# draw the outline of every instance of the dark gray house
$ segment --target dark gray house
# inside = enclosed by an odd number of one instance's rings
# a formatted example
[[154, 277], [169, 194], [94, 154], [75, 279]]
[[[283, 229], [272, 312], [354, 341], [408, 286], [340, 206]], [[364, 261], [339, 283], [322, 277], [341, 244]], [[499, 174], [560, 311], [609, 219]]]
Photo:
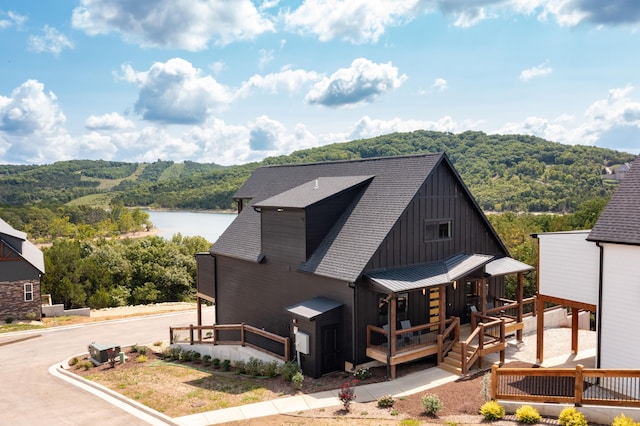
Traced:
[[304, 373], [316, 377], [326, 373], [355, 367], [376, 359], [388, 363], [395, 375], [395, 365], [435, 353], [433, 340], [426, 334], [445, 330], [449, 317], [458, 317], [462, 323], [470, 322], [472, 312], [483, 312], [504, 294], [504, 275], [532, 269], [508, 257], [508, 252], [444, 153], [265, 167], [257, 169], [235, 194], [240, 214], [207, 253], [199, 256], [198, 296], [216, 304], [216, 324], [245, 323], [279, 335], [292, 338], [300, 355]]
[[45, 270], [43, 254], [40, 250], [26, 239], [26, 233], [16, 230], [0, 218], [0, 321], [5, 321], [10, 318], [15, 319], [24, 319], [41, 320], [41, 300], [40, 279]]

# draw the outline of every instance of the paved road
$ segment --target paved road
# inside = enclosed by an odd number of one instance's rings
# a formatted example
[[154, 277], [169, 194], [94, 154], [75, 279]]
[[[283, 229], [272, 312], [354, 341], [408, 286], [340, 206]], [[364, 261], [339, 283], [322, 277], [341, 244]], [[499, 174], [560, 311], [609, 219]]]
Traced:
[[[19, 337], [34, 337], [27, 340], [0, 346], [0, 425], [93, 425], [126, 426], [149, 425], [145, 421], [64, 380], [49, 374], [49, 368], [71, 356], [87, 352], [87, 347], [91, 342], [114, 343], [124, 346], [132, 344], [150, 344], [156, 341], [169, 339], [169, 326], [181, 326], [197, 323], [196, 310], [190, 310], [177, 313], [95, 323], [78, 326], [60, 327], [8, 335], [0, 334], [0, 342]], [[203, 323], [213, 323], [213, 308], [204, 308], [203, 313]]]

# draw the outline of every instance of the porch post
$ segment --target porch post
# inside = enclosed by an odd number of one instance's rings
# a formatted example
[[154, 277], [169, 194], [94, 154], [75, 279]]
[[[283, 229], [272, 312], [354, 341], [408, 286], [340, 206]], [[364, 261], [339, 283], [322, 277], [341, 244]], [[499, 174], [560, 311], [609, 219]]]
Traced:
[[[518, 324], [523, 322], [523, 273], [518, 271], [517, 278], [517, 302], [518, 304], [517, 319]], [[523, 329], [519, 328], [516, 332], [516, 338], [518, 343], [523, 343]]]
[[[392, 359], [395, 356], [396, 352], [396, 327], [397, 305], [397, 299], [395, 294], [391, 295], [389, 312], [390, 312], [389, 328], [390, 334], [389, 339], [390, 355]], [[394, 362], [390, 366], [390, 378], [395, 380], [396, 374], [396, 366]]]
[[544, 360], [544, 317], [545, 319], [544, 310], [544, 298], [538, 297], [536, 302], [537, 318], [536, 333], [537, 331], [536, 344], [536, 363], [541, 364]]
[[[199, 297], [197, 297], [197, 325], [200, 327], [202, 326], [202, 299]], [[198, 340], [202, 342], [202, 329], [200, 328], [198, 330]]]
[[441, 285], [439, 289], [439, 324], [440, 322], [439, 330], [439, 334], [443, 333], [445, 329], [446, 303], [446, 285]]
[[578, 344], [579, 322], [579, 309], [575, 307], [571, 307], [572, 321], [572, 333], [571, 346], [571, 350], [573, 354], [578, 354]]
[[482, 278], [480, 281], [480, 287], [479, 291], [480, 299], [480, 310], [483, 315], [485, 314], [486, 306], [486, 278]]

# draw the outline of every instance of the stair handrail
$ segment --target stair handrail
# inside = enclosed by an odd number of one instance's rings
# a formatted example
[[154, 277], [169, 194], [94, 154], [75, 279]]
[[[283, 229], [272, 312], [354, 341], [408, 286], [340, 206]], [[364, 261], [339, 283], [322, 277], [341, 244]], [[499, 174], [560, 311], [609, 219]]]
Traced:
[[[442, 333], [438, 334], [437, 338], [438, 352], [437, 350], [438, 360], [438, 364], [442, 363], [447, 353], [452, 349], [454, 344], [459, 341], [460, 337], [460, 319], [457, 317], [452, 317], [444, 322], [446, 326], [446, 323], [451, 323], [445, 329]], [[450, 342], [445, 346], [445, 340], [450, 336], [452, 337]]]

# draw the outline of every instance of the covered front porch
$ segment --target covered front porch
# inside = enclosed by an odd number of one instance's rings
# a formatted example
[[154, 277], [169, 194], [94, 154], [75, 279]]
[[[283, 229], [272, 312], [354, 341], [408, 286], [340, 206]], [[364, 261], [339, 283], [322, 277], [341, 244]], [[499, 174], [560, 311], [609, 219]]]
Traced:
[[[436, 356], [439, 367], [463, 375], [477, 362], [482, 366], [483, 356], [500, 351], [503, 361], [506, 335], [514, 334], [521, 341], [525, 310], [532, 316], [535, 298], [524, 300], [523, 295], [523, 274], [534, 268], [511, 258], [503, 258], [494, 260], [492, 256], [459, 254], [444, 261], [432, 264], [370, 272], [366, 276], [376, 288], [384, 292], [379, 304], [380, 312], [379, 321], [383, 324], [368, 324], [366, 334], [366, 355], [370, 358], [386, 364], [389, 379], [396, 378], [396, 366], [430, 356]], [[504, 299], [504, 275], [517, 274], [516, 300]]]

